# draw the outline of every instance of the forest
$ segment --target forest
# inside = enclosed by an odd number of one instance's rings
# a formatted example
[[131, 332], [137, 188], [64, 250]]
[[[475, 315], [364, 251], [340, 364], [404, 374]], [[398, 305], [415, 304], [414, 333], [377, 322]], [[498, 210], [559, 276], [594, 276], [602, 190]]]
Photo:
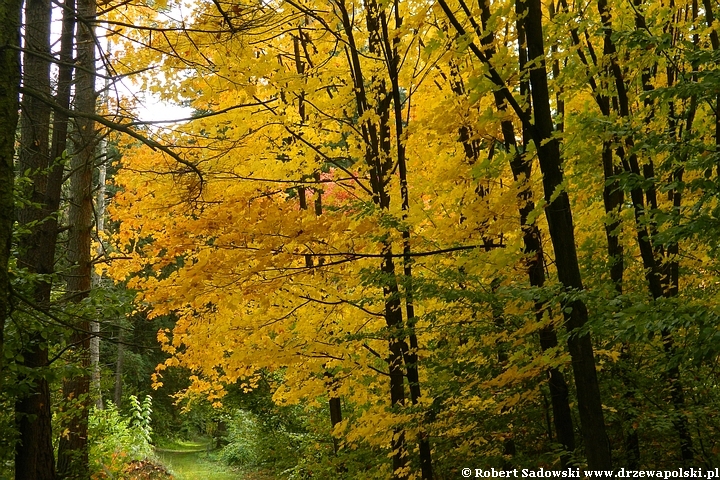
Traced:
[[[612, 472], [650, 470], [710, 473], [720, 466], [720, 44], [714, 0], [0, 0], [0, 477], [21, 480], [91, 479], [457, 479], [488, 471]], [[206, 473], [182, 473], [190, 464]]]

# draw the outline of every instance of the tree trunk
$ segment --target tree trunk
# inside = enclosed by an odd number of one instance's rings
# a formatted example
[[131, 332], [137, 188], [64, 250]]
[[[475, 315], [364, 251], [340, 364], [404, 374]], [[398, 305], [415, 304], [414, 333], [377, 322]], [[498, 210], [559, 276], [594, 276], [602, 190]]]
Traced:
[[123, 385], [124, 354], [125, 347], [123, 343], [124, 335], [122, 326], [120, 326], [118, 335], [117, 352], [115, 375], [114, 394], [113, 398], [116, 407], [120, 408], [122, 403]]
[[[360, 61], [360, 53], [354, 39], [353, 26], [346, 6], [343, 1], [337, 1], [344, 30], [347, 36], [351, 66], [354, 74], [357, 113], [360, 118], [368, 110], [373, 110], [379, 120], [361, 126], [365, 144], [365, 161], [369, 169], [374, 203], [382, 210], [388, 210], [390, 206], [390, 198], [386, 188], [392, 163], [389, 120], [391, 95], [387, 95], [384, 79], [371, 78], [370, 83], [375, 86], [379, 100], [376, 105], [370, 105]], [[385, 275], [385, 282], [382, 288], [385, 301], [385, 318], [388, 332], [389, 354], [387, 361], [389, 368], [391, 407], [396, 408], [404, 406], [406, 401], [404, 363], [404, 355], [408, 349], [405, 339], [403, 315], [392, 249], [390, 242], [384, 242], [381, 270]], [[393, 429], [391, 444], [393, 467], [393, 478], [402, 479], [408, 478], [407, 466], [408, 460], [404, 426], [398, 426]], [[367, 27], [369, 34], [368, 47], [373, 54], [381, 55], [382, 49], [380, 31], [380, 22], [377, 3], [373, 0], [364, 1], [366, 13]]]
[[[548, 370], [548, 384], [557, 442], [564, 448], [559, 460], [563, 468], [569, 464], [572, 453], [575, 449], [575, 434], [569, 400], [569, 390], [563, 373], [555, 366]], [[543, 263], [543, 250], [540, 231], [536, 223], [528, 224], [529, 215], [535, 208], [531, 190], [527, 187], [520, 190], [519, 197], [523, 203], [519, 210], [521, 227], [523, 232], [524, 252], [530, 256], [527, 265], [527, 269], [530, 285], [534, 287], [543, 287], [545, 283], [545, 269]], [[504, 150], [513, 154], [510, 164], [514, 180], [527, 182], [531, 177], [532, 163], [522, 155], [531, 139], [527, 125], [522, 128], [522, 148], [518, 148], [514, 124], [508, 120], [501, 122]], [[490, 60], [494, 55], [495, 33], [487, 28], [491, 15], [488, 2], [480, 2], [482, 32], [481, 42]], [[539, 333], [540, 346], [543, 352], [558, 346], [557, 334], [554, 326], [550, 325], [542, 329]], [[522, 24], [518, 23], [518, 38], [519, 70], [525, 70], [528, 61], [525, 34]], [[541, 322], [548, 306], [543, 302], [536, 302], [535, 307], [536, 321]], [[507, 107], [500, 93], [495, 93], [495, 105], [499, 112], [507, 112]], [[528, 80], [522, 80], [520, 87], [521, 97], [526, 97], [530, 91]], [[529, 104], [524, 112], [529, 116], [532, 110]], [[474, 147], [467, 145], [465, 151], [477, 151]], [[523, 8], [519, 3], [517, 7], [520, 14]], [[458, 85], [452, 88], [457, 93]], [[460, 90], [464, 95], [464, 87]]]
[[[96, 254], [99, 259], [105, 254], [104, 247], [101, 240], [101, 235], [104, 231], [104, 223], [106, 208], [106, 189], [107, 163], [109, 160], [107, 139], [103, 138], [100, 142], [100, 152], [101, 159], [98, 169], [98, 190], [96, 200], [96, 229], [98, 240], [98, 245]], [[92, 335], [90, 342], [90, 363], [92, 372], [91, 383], [91, 394], [95, 401], [96, 408], [100, 409], [104, 409], [101, 386], [100, 351], [100, 322], [96, 320], [90, 321], [90, 328]], [[95, 288], [100, 287], [102, 280], [102, 275], [93, 270], [92, 287]], [[108, 90], [110, 86], [109, 78], [106, 78], [103, 92], [103, 103], [108, 107]], [[103, 314], [98, 311], [98, 318]]]
[[[584, 290], [578, 262], [570, 202], [566, 191], [555, 191], [562, 187], [563, 179], [559, 142], [553, 135], [553, 126], [546, 67], [542, 23], [542, 4], [540, 0], [528, 0], [526, 4], [527, 15], [524, 22], [530, 62], [535, 62], [530, 70], [531, 92], [534, 110], [533, 138], [537, 148], [543, 180], [544, 193], [548, 206], [545, 210], [554, 251], [559, 280], [570, 293]], [[581, 425], [589, 469], [612, 469], [609, 440], [606, 433], [592, 343], [589, 333], [578, 333], [587, 322], [588, 314], [586, 306], [582, 300], [563, 301], [565, 323], [570, 333], [568, 345], [572, 359], [574, 377], [577, 391]]]
[[[54, 272], [55, 248], [57, 233], [57, 212], [63, 168], [57, 164], [48, 172], [51, 162], [49, 145], [51, 108], [40, 97], [51, 98], [50, 73], [50, 31], [51, 9], [49, 0], [27, 0], [25, 7], [25, 51], [23, 57], [23, 87], [37, 96], [23, 94], [22, 107], [19, 167], [21, 173], [30, 172], [31, 181], [24, 194], [32, 203], [18, 211], [19, 224], [29, 226], [29, 233], [20, 240], [19, 266], [41, 276], [29, 293], [41, 313], [50, 306], [51, 281], [49, 276]], [[23, 364], [30, 372], [22, 381], [28, 388], [17, 398], [15, 406], [16, 421], [20, 439], [15, 454], [15, 466], [16, 480], [50, 480], [55, 478], [55, 470], [51, 423], [51, 399], [48, 384], [43, 371], [48, 365], [48, 352], [47, 341], [42, 335], [40, 325], [29, 326], [28, 338], [22, 351]]]
[[[406, 220], [410, 209], [406, 150], [402, 140], [404, 136], [404, 126], [400, 86], [399, 81], [400, 58], [397, 46], [398, 40], [395, 36], [391, 43], [385, 12], [377, 12], [380, 29], [380, 34], [386, 55], [386, 65], [391, 83], [396, 144], [397, 148], [396, 154], [400, 184], [401, 206], [403, 213], [402, 219]], [[403, 353], [409, 386], [410, 400], [413, 405], [418, 405], [421, 395], [419, 372], [419, 361], [417, 353], [419, 346], [415, 328], [416, 318], [415, 314], [413, 289], [411, 233], [409, 227], [405, 226], [402, 228], [403, 250], [403, 269], [405, 292], [406, 328], [408, 332], [409, 349]], [[422, 480], [432, 480], [433, 474], [431, 445], [426, 430], [421, 426], [418, 433], [418, 441]], [[399, 1], [394, 0], [395, 28], [399, 29], [402, 25]]]
[[[19, 102], [18, 93], [21, 77], [19, 51], [20, 41], [20, 27], [22, 4], [21, 0], [0, 0], [0, 39], [0, 372], [4, 372], [4, 331], [6, 319], [10, 312], [10, 284], [8, 270], [13, 227], [15, 219], [13, 190], [14, 186], [14, 165], [15, 141], [18, 118]], [[0, 374], [0, 389], [2, 389], [4, 376]]]
[[[516, 5], [519, 20], [518, 27], [520, 35], [527, 34], [528, 53], [539, 60], [531, 71], [532, 101], [541, 105], [541, 111], [532, 122], [530, 112], [522, 108], [509, 90], [502, 77], [491, 63], [487, 54], [471, 41], [468, 46], [472, 53], [488, 67], [487, 77], [496, 85], [495, 100], [503, 109], [509, 106], [521, 121], [524, 138], [532, 138], [538, 150], [546, 199], [549, 203], [546, 213], [555, 254], [559, 280], [569, 290], [583, 290], [577, 255], [569, 199], [566, 192], [562, 192], [551, 202], [553, 191], [562, 184], [561, 160], [558, 141], [552, 137], [552, 117], [550, 109], [541, 18], [543, 12], [539, 1], [534, 1], [528, 9], [526, 3], [518, 1]], [[573, 335], [568, 342], [578, 394], [578, 399], [583, 436], [585, 440], [589, 468], [609, 469], [611, 464], [609, 443], [605, 429], [592, 345], [588, 334], [581, 336]], [[563, 303], [566, 328], [571, 331], [581, 328], [587, 322], [587, 308], [581, 300]], [[459, 35], [466, 35], [466, 31], [445, 0], [436, 0]], [[465, 10], [476, 32], [481, 31], [466, 6]], [[508, 138], [509, 133], [514, 140], [514, 133], [510, 132], [506, 123], [504, 136]]]
[[[100, 354], [100, 325], [99, 321], [95, 320], [90, 322], [90, 330], [92, 334], [90, 341], [90, 364], [92, 373], [91, 382], [91, 395], [95, 400], [96, 409], [104, 409], [101, 386]], [[99, 238], [104, 229], [105, 201], [106, 163], [107, 160], [106, 155], [99, 167], [98, 189], [96, 205], [97, 217], [96, 228]], [[93, 272], [93, 288], [99, 287], [102, 280], [101, 274]], [[103, 245], [99, 243], [97, 251], [98, 258], [104, 254]]]
[[[74, 153], [72, 158], [71, 197], [69, 212], [70, 229], [67, 255], [71, 268], [67, 281], [68, 299], [79, 305], [90, 293], [92, 273], [91, 262], [91, 235], [93, 223], [92, 179], [97, 143], [94, 120], [81, 116], [76, 119], [76, 130], [73, 137]], [[90, 380], [88, 372], [90, 365], [89, 351], [90, 343], [90, 322], [84, 319], [77, 322], [71, 339], [76, 357], [84, 369], [83, 373], [63, 380], [63, 394], [67, 402], [73, 406], [67, 435], [61, 436], [58, 455], [58, 470], [64, 478], [89, 479], [88, 446], [87, 431], [90, 400]], [[86, 21], [78, 25], [77, 44], [78, 64], [82, 66], [76, 72], [76, 88], [75, 111], [90, 116], [96, 112], [95, 71], [95, 40], [92, 28], [96, 9], [95, 0], [78, 0], [78, 15]]]

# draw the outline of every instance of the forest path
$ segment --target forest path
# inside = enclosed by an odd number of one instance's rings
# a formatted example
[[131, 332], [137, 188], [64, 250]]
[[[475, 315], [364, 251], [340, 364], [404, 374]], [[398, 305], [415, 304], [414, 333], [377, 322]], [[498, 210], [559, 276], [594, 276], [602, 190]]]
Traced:
[[218, 461], [213, 460], [208, 454], [210, 443], [205, 438], [195, 441], [176, 441], [161, 448], [156, 448], [156, 454], [161, 461], [173, 474], [176, 480], [255, 480], [255, 477], [234, 470]]

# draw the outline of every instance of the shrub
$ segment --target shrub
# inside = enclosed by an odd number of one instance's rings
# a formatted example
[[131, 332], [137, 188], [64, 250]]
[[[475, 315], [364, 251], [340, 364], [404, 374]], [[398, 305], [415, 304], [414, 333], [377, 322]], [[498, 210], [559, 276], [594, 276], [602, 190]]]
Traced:
[[311, 437], [304, 431], [291, 431], [286, 424], [275, 417], [262, 417], [248, 411], [239, 409], [233, 412], [227, 424], [227, 432], [225, 438], [226, 445], [221, 449], [220, 456], [228, 464], [245, 468], [260, 468], [281, 472], [294, 469], [303, 457]]
[[141, 405], [135, 396], [130, 397], [133, 410], [130, 418], [123, 416], [112, 402], [108, 402], [107, 406], [104, 410], [92, 409], [89, 420], [89, 454], [91, 471], [94, 478], [121, 478], [123, 470], [132, 462], [141, 461], [152, 456], [153, 450], [150, 440], [152, 430], [150, 426], [151, 406], [151, 397], [147, 396]]

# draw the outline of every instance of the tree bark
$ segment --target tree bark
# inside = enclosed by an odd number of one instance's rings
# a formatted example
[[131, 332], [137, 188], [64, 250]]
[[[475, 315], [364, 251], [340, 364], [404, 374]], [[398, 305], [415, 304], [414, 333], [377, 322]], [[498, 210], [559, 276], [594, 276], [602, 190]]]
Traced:
[[[387, 94], [385, 80], [372, 77], [369, 82], [375, 89], [378, 100], [373, 105], [366, 93], [366, 86], [360, 62], [360, 52], [355, 42], [352, 23], [344, 1], [335, 1], [341, 14], [343, 28], [347, 37], [352, 71], [355, 83], [356, 108], [359, 117], [371, 109], [377, 116], [377, 121], [363, 124], [361, 129], [365, 143], [365, 161], [369, 169], [374, 203], [382, 210], [388, 210], [390, 206], [390, 197], [387, 189], [388, 177], [392, 167], [390, 128], [390, 106], [391, 96]], [[382, 288], [385, 301], [385, 318], [388, 332], [389, 354], [387, 361], [389, 368], [391, 406], [395, 408], [404, 406], [406, 402], [404, 354], [408, 351], [404, 330], [404, 322], [396, 271], [391, 244], [386, 241], [383, 245], [383, 257], [381, 269], [386, 279]], [[405, 430], [401, 425], [393, 429], [391, 442], [393, 469], [393, 478], [402, 479], [408, 478], [407, 466], [408, 460]], [[369, 34], [368, 47], [372, 54], [382, 56], [381, 27], [376, 0], [366, 0], [364, 4], [366, 12], [367, 28]]]
[[[19, 89], [21, 76], [19, 51], [20, 41], [20, 28], [22, 5], [21, 0], [0, 0], [0, 36], [0, 372], [4, 372], [4, 331], [6, 320], [10, 312], [10, 283], [8, 269], [13, 228], [15, 219], [14, 204], [14, 166], [15, 142], [19, 105]], [[3, 386], [4, 375], [0, 375], [0, 390]]]
[[[90, 321], [90, 328], [92, 335], [90, 342], [90, 364], [92, 372], [91, 375], [91, 394], [95, 401], [96, 409], [104, 409], [101, 386], [100, 351], [100, 323], [96, 320]], [[101, 234], [104, 230], [106, 168], [107, 154], [99, 166], [97, 202], [97, 215], [96, 228], [99, 240]], [[93, 288], [99, 287], [103, 276], [93, 271]], [[98, 258], [104, 254], [103, 245], [100, 243], [97, 250]]]
[[[534, 142], [537, 148], [547, 206], [546, 215], [554, 251], [559, 280], [571, 295], [584, 290], [578, 261], [571, 208], [567, 192], [562, 189], [563, 177], [559, 141], [553, 135], [553, 125], [548, 86], [542, 26], [542, 4], [540, 0], [529, 0], [525, 3], [527, 15], [524, 22], [527, 39], [529, 60], [535, 63], [530, 70], [531, 95], [534, 109]], [[581, 332], [588, 319], [587, 308], [581, 299], [563, 301], [565, 323], [570, 333], [568, 344], [572, 360], [582, 432], [589, 469], [612, 469], [609, 440], [606, 433], [592, 343], [589, 333]]]
[[[22, 103], [20, 156], [18, 164], [21, 174], [30, 173], [31, 182], [23, 193], [32, 203], [18, 211], [19, 224], [28, 226], [30, 232], [20, 240], [19, 266], [41, 276], [32, 287], [30, 294], [36, 305], [42, 310], [49, 308], [52, 283], [50, 277], [54, 271], [55, 249], [57, 234], [57, 215], [63, 168], [51, 159], [49, 142], [51, 110], [48, 104], [38, 98], [24, 95]], [[23, 364], [30, 372], [22, 381], [28, 388], [16, 399], [15, 414], [20, 440], [15, 453], [15, 468], [16, 480], [51, 480], [55, 478], [55, 464], [52, 444], [51, 401], [49, 387], [43, 371], [49, 364], [47, 340], [43, 338], [40, 326], [34, 325], [28, 328], [29, 334], [22, 352]], [[51, 8], [49, 0], [27, 0], [25, 7], [25, 52], [23, 56], [23, 86], [49, 98], [51, 97], [50, 73], [50, 32]]]
[[[93, 224], [92, 180], [97, 144], [94, 120], [87, 117], [96, 113], [95, 70], [95, 35], [92, 27], [96, 14], [95, 0], [78, 0], [78, 15], [85, 20], [78, 25], [77, 42], [78, 64], [82, 67], [76, 70], [76, 89], [75, 110], [83, 115], [76, 118], [76, 127], [73, 138], [74, 152], [71, 164], [71, 198], [69, 212], [70, 229], [67, 256], [71, 267], [67, 282], [68, 299], [78, 305], [90, 294], [92, 276], [91, 259], [91, 235]], [[58, 455], [58, 469], [63, 478], [90, 479], [87, 432], [90, 401], [89, 353], [90, 341], [90, 326], [86, 316], [81, 315], [70, 340], [74, 347], [74, 353], [84, 372], [63, 380], [63, 394], [67, 402], [73, 406], [67, 435], [61, 437]]]
[[[104, 223], [106, 211], [106, 189], [107, 165], [109, 158], [108, 141], [104, 136], [100, 141], [99, 153], [101, 160], [98, 166], [98, 182], [96, 202], [96, 230], [98, 241], [96, 254], [98, 259], [105, 255], [105, 249], [101, 236], [104, 231]], [[100, 324], [99, 320], [92, 320], [89, 325], [92, 335], [90, 342], [90, 363], [92, 372], [91, 381], [91, 394], [95, 401], [96, 409], [104, 409], [101, 386], [100, 349]], [[109, 107], [108, 100], [110, 81], [106, 76], [103, 92], [102, 101], [105, 107]], [[102, 275], [94, 270], [92, 280], [92, 288], [101, 287]], [[102, 316], [102, 312], [98, 312], [98, 317]]]
[[[530, 71], [532, 101], [535, 106], [534, 121], [513, 96], [498, 72], [490, 62], [487, 54], [471, 41], [468, 46], [471, 52], [488, 67], [487, 77], [497, 86], [497, 98], [508, 105], [515, 112], [537, 149], [542, 174], [545, 198], [548, 203], [546, 212], [559, 280], [570, 294], [581, 291], [583, 287], [577, 255], [571, 209], [567, 192], [561, 191], [554, 195], [556, 189], [562, 185], [563, 179], [559, 142], [553, 135], [553, 124], [550, 103], [542, 26], [542, 6], [539, 0], [530, 0], [526, 2], [518, 1], [518, 13], [527, 36], [528, 53], [534, 66]], [[587, 323], [588, 315], [587, 308], [581, 299], [562, 301], [566, 327], [571, 333], [568, 344], [573, 364], [573, 370], [578, 396], [581, 426], [589, 469], [611, 469], [610, 447], [605, 427], [592, 343], [589, 334], [577, 333]], [[436, 0], [459, 35], [465, 35], [466, 31], [445, 0]]]
[[[395, 127], [396, 153], [400, 186], [401, 206], [403, 214], [402, 219], [406, 220], [410, 210], [407, 161], [405, 145], [403, 144], [404, 128], [401, 94], [399, 81], [400, 57], [398, 52], [396, 36], [392, 42], [388, 31], [387, 19], [384, 11], [377, 11], [380, 28], [380, 34], [384, 48], [386, 65], [391, 86], [391, 96], [393, 103], [393, 114]], [[421, 391], [419, 375], [419, 361], [417, 353], [419, 346], [415, 326], [416, 320], [414, 304], [413, 286], [411, 233], [409, 227], [403, 226], [401, 231], [403, 242], [403, 269], [405, 293], [406, 327], [408, 333], [409, 349], [403, 354], [408, 379], [411, 404], [417, 405], [421, 396]], [[426, 480], [432, 480], [433, 476], [432, 455], [430, 440], [422, 425], [418, 434], [419, 439], [418, 444], [421, 469], [421, 479]], [[399, 12], [400, 8], [399, 1], [394, 0], [395, 28], [399, 29], [402, 25], [402, 19]]]

